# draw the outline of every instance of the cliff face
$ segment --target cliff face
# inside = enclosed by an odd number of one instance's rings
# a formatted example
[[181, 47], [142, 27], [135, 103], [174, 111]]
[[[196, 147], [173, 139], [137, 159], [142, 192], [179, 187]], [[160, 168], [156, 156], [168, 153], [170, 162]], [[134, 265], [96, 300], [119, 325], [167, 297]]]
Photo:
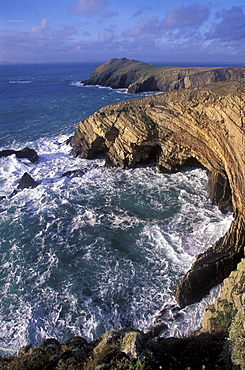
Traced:
[[90, 78], [82, 82], [87, 85], [98, 85], [116, 88], [127, 88], [130, 93], [137, 93], [145, 91], [157, 91], [166, 92], [184, 88], [198, 87], [216, 82], [245, 78], [245, 67], [224, 67], [220, 68], [200, 67], [189, 68], [171, 67], [159, 67], [133, 60], [123, 59], [113, 59], [95, 68], [90, 77]]
[[206, 333], [211, 333], [217, 335], [228, 337], [230, 342], [231, 354], [231, 358], [234, 364], [241, 366], [241, 369], [245, 369], [245, 293], [245, 259], [243, 258], [241, 262], [237, 266], [236, 270], [232, 271], [229, 277], [225, 279], [220, 293], [220, 297], [215, 300], [214, 304], [206, 307], [204, 311], [204, 317], [201, 330], [195, 334]]
[[105, 154], [107, 165], [114, 165], [124, 167], [133, 166], [155, 160], [160, 171], [176, 171], [186, 165], [196, 165], [200, 164], [208, 170], [210, 181], [209, 193], [212, 199], [224, 212], [233, 208], [234, 214], [234, 221], [226, 235], [207, 251], [197, 257], [190, 270], [176, 288], [175, 295], [181, 307], [192, 303], [200, 299], [207, 294], [210, 288], [223, 281], [236, 266], [244, 254], [243, 248], [245, 244], [245, 193], [244, 189], [245, 173], [245, 80], [234, 82], [216, 83], [205, 88], [180, 90], [165, 94], [160, 94], [111, 105], [103, 108], [77, 125], [73, 141], [74, 154], [87, 158], [92, 158], [100, 154]]

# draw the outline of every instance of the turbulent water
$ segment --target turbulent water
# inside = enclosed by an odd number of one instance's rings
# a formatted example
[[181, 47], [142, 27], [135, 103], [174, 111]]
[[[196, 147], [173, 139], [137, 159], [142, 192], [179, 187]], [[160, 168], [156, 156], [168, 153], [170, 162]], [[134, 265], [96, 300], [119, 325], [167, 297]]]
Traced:
[[[1, 77], [0, 82], [2, 101], [0, 129], [0, 150], [7, 149], [19, 150], [27, 146], [36, 150], [39, 155], [39, 162], [32, 163], [26, 159], [17, 159], [14, 155], [0, 159], [0, 254], [0, 354], [7, 355], [15, 352], [19, 347], [28, 343], [34, 344], [46, 337], [54, 337], [62, 342], [73, 335], [80, 335], [90, 340], [113, 328], [130, 326], [145, 330], [164, 321], [169, 327], [160, 335], [184, 335], [199, 326], [202, 315], [202, 307], [217, 294], [217, 288], [202, 302], [180, 311], [177, 318], [169, 308], [174, 303], [172, 293], [177, 283], [193, 262], [196, 255], [213, 244], [230, 226], [232, 215], [222, 215], [217, 208], [212, 206], [207, 196], [207, 179], [205, 171], [198, 169], [186, 170], [176, 174], [159, 174], [153, 166], [123, 170], [116, 168], [105, 168], [103, 160], [89, 160], [74, 159], [70, 154], [70, 148], [66, 143], [67, 138], [73, 134], [76, 123], [105, 105], [122, 100], [136, 98], [125, 91], [83, 86], [80, 81], [88, 77], [94, 66], [82, 64], [18, 65], [1, 66]], [[28, 172], [40, 185], [34, 189], [26, 189], [10, 197], [24, 172]], [[84, 168], [84, 175], [76, 177], [61, 177], [65, 171]]]

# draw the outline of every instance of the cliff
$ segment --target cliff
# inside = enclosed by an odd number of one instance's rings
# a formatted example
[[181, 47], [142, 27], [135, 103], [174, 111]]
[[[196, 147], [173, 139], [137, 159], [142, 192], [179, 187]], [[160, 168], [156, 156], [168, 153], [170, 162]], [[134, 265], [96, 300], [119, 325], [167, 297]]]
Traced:
[[233, 209], [234, 214], [234, 220], [226, 235], [216, 242], [213, 246], [197, 257], [190, 270], [178, 285], [175, 291], [176, 299], [181, 307], [196, 302], [209, 292], [210, 288], [222, 282], [236, 266], [244, 255], [245, 235], [245, 193], [244, 188], [245, 168], [245, 79], [234, 82], [226, 82], [218, 83], [201, 88], [188, 89], [175, 91], [167, 94], [161, 94], [119, 103], [105, 107], [79, 123], [72, 141], [75, 155], [87, 158], [92, 158], [103, 153], [106, 157], [106, 165], [129, 167], [155, 160], [159, 171], [177, 171], [187, 165], [202, 165], [207, 169], [210, 181], [209, 191], [212, 201], [220, 207], [224, 212]]
[[221, 289], [219, 298], [215, 299], [214, 304], [206, 307], [204, 313], [204, 318], [202, 324], [202, 328], [195, 334], [206, 333], [218, 334], [221, 336], [229, 338], [231, 350], [231, 357], [234, 364], [240, 365], [242, 369], [245, 369], [245, 293], [245, 259], [243, 258], [234, 271], [232, 271], [228, 278], [225, 279]]
[[161, 67], [148, 64], [134, 60], [129, 60], [125, 58], [113, 59], [96, 67], [92, 73], [89, 79], [82, 82], [86, 85], [99, 85], [114, 88], [127, 88], [129, 93], [137, 93], [145, 91], [157, 91], [166, 92], [184, 88], [198, 87], [216, 82], [245, 78], [245, 67], [222, 67], [218, 68], [202, 67], [183, 68], [170, 66], [168, 67]]

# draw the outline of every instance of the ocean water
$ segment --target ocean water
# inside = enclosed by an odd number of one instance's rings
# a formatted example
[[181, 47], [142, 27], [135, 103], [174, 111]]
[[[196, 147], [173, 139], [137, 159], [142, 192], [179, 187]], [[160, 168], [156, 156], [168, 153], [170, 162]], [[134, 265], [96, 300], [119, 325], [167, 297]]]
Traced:
[[[168, 328], [162, 332], [162, 336], [182, 336], [199, 327], [204, 305], [211, 302], [218, 292], [218, 286], [203, 301], [181, 310], [176, 317], [170, 307], [176, 306], [172, 293], [178, 281], [190, 267], [196, 255], [210, 246], [227, 231], [232, 221], [232, 214], [223, 215], [211, 203], [207, 195], [207, 177], [205, 171], [198, 169], [187, 169], [175, 174], [159, 174], [154, 165], [133, 169], [105, 168], [103, 159], [92, 160], [76, 159], [70, 155], [70, 147], [65, 142], [74, 132], [75, 126], [79, 121], [105, 105], [136, 97], [123, 90], [83, 86], [80, 82], [88, 77], [95, 65], [82, 64], [9, 65], [1, 66], [0, 83], [1, 97], [0, 132], [0, 150], [7, 149], [19, 150], [27, 146], [36, 150], [39, 155], [39, 161], [33, 164], [26, 159], [17, 159], [14, 155], [0, 159], [0, 296], [0, 355], [8, 355], [16, 352], [19, 347], [30, 343], [35, 344], [45, 338], [54, 337], [62, 342], [74, 335], [80, 335], [90, 340], [115, 327], [135, 327], [144, 331], [155, 325], [166, 324]], [[26, 171], [40, 184], [36, 189], [26, 189], [13, 196], [9, 197]], [[62, 177], [63, 172], [75, 169], [85, 169], [83, 177]]]

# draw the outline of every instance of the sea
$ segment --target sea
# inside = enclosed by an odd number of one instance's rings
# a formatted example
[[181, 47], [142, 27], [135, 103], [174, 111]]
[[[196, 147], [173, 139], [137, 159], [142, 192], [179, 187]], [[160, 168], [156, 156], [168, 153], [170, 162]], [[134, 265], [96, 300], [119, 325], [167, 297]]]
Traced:
[[[177, 283], [188, 270], [198, 254], [208, 248], [227, 231], [233, 219], [232, 214], [223, 215], [210, 201], [207, 194], [208, 179], [205, 170], [186, 168], [180, 172], [172, 174], [159, 173], [154, 164], [131, 169], [107, 168], [103, 158], [92, 160], [74, 158], [67, 141], [74, 133], [76, 124], [105, 105], [148, 95], [150, 93], [130, 94], [125, 90], [116, 90], [94, 86], [85, 86], [80, 82], [87, 79], [96, 65], [92, 63], [63, 64], [52, 64], [0, 65], [1, 108], [0, 119], [0, 151], [6, 149], [20, 150], [26, 147], [35, 149], [40, 157], [35, 164], [26, 159], [19, 159], [14, 155], [0, 158], [0, 355], [7, 356], [16, 353], [19, 347], [29, 344], [35, 345], [46, 338], [55, 338], [61, 342], [78, 335], [90, 341], [111, 329], [132, 327], [146, 332], [156, 326], [163, 326], [158, 335], [165, 337], [174, 336], [181, 337], [200, 327], [204, 306], [212, 302], [220, 290], [216, 286], [201, 302], [179, 310], [172, 294]], [[24, 189], [11, 197], [25, 171], [40, 184], [34, 189]], [[81, 176], [63, 177], [64, 172], [82, 169]]]

